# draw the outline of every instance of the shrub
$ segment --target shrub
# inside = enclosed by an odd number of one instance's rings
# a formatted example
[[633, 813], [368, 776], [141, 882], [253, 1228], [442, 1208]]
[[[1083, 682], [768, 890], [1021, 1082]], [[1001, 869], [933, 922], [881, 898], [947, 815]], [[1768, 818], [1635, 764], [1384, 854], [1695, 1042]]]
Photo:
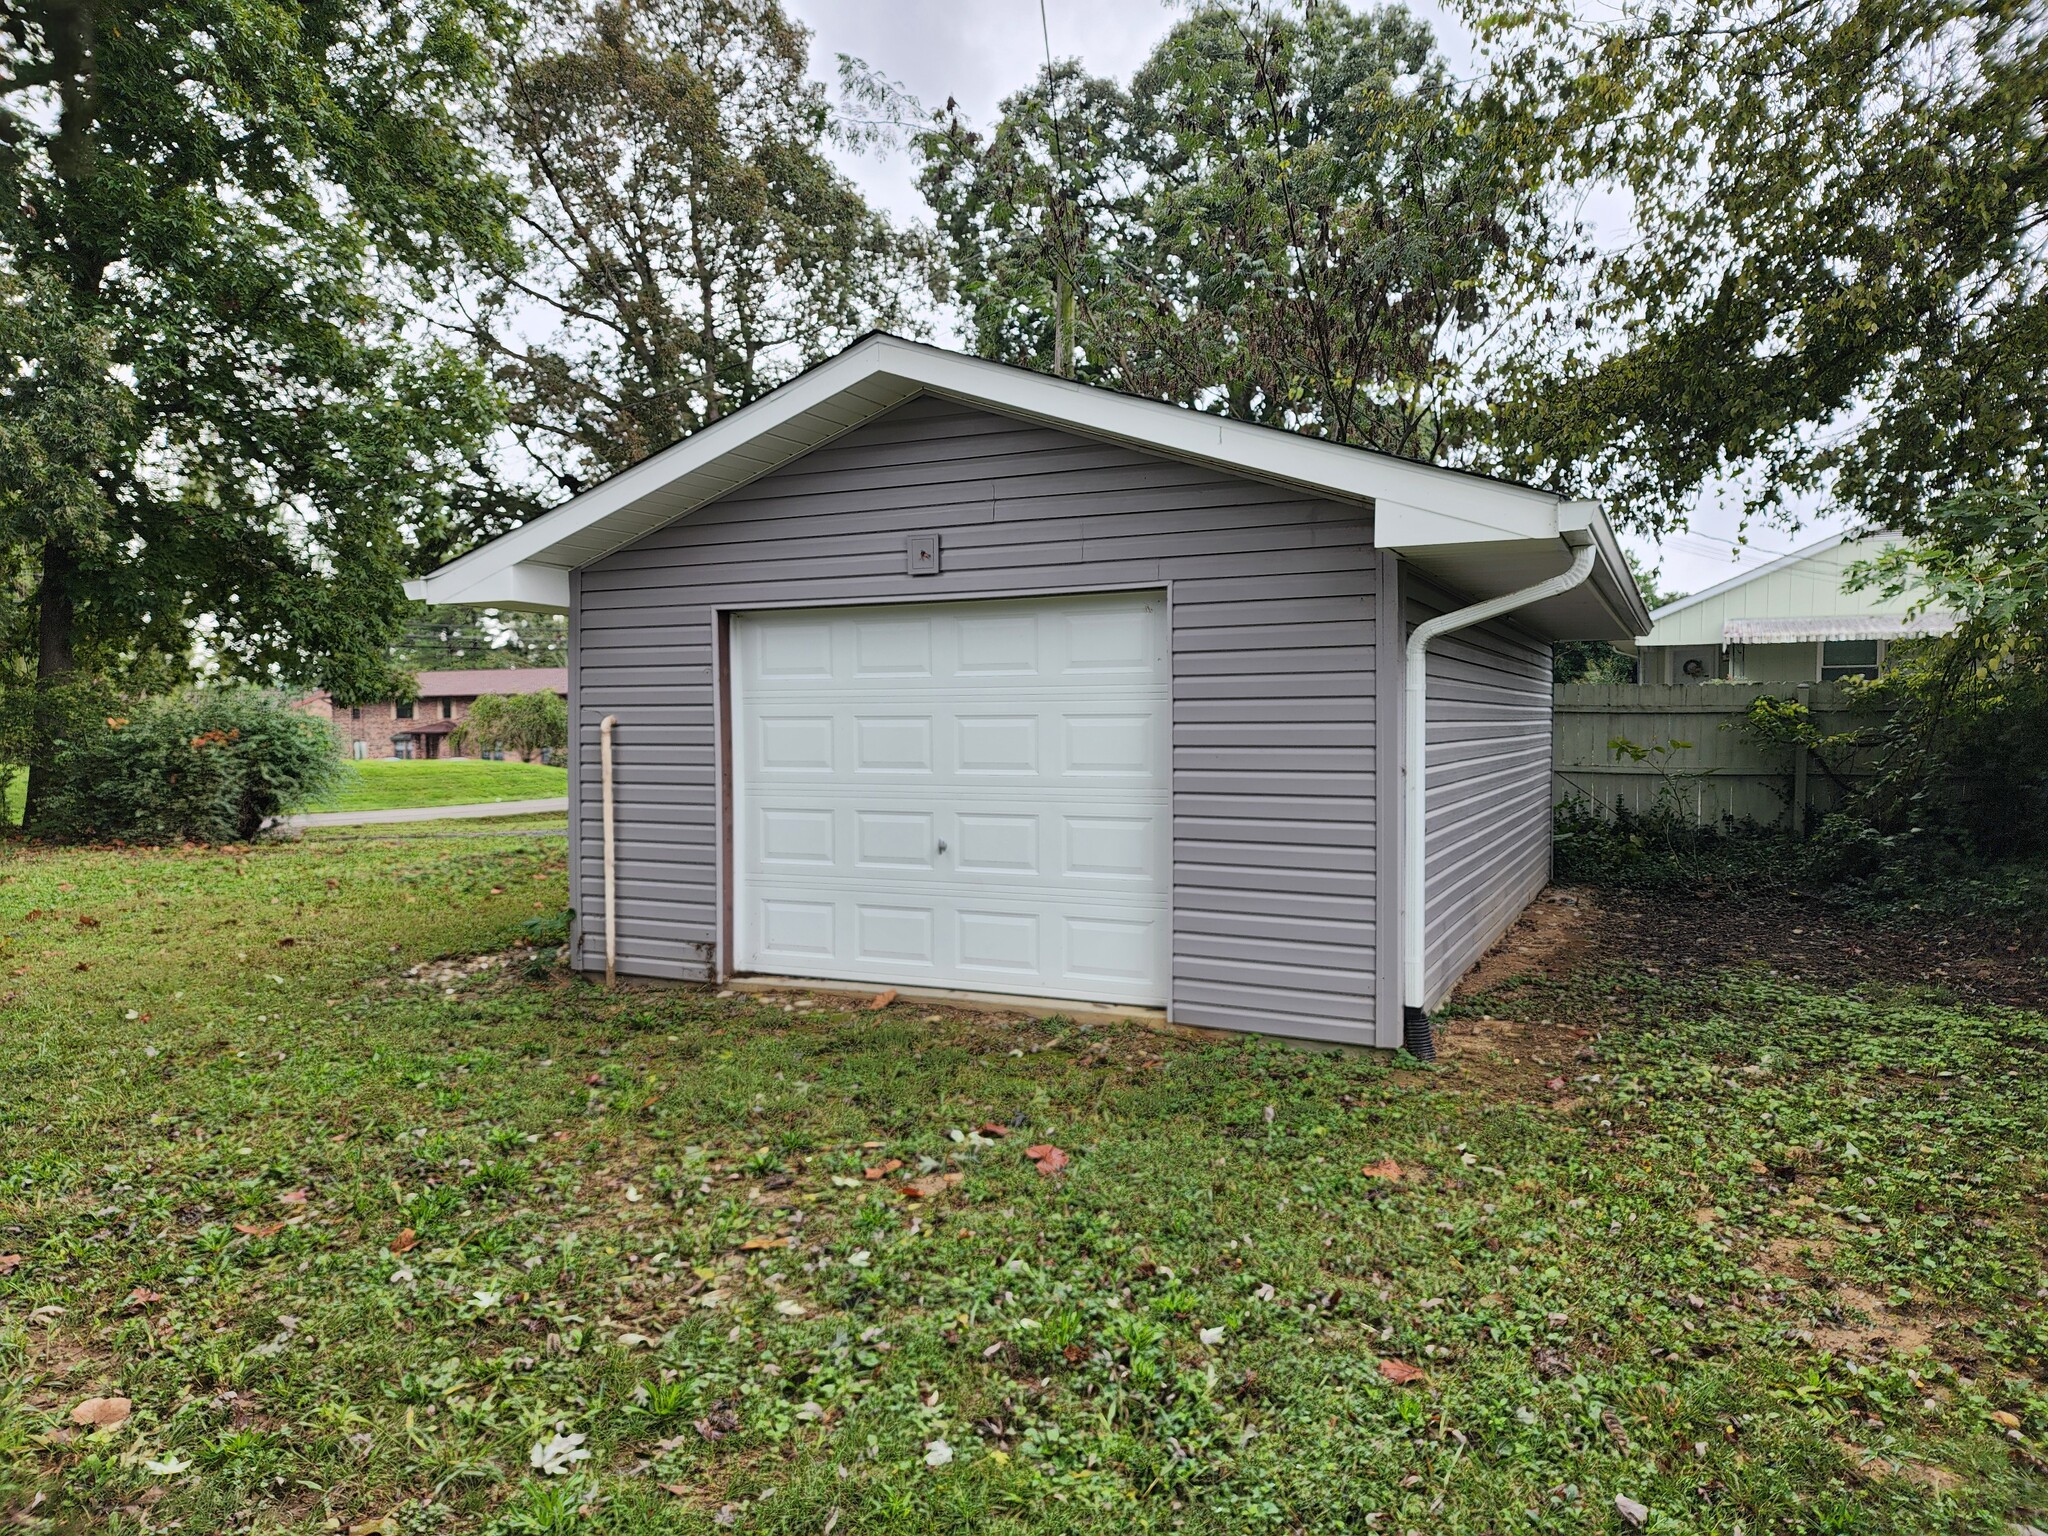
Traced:
[[148, 842], [250, 840], [270, 818], [289, 814], [333, 787], [343, 770], [335, 739], [328, 725], [293, 709], [281, 694], [239, 686], [183, 692], [137, 704], [127, 716], [113, 715], [67, 739], [58, 755], [56, 784], [38, 831], [73, 840]]

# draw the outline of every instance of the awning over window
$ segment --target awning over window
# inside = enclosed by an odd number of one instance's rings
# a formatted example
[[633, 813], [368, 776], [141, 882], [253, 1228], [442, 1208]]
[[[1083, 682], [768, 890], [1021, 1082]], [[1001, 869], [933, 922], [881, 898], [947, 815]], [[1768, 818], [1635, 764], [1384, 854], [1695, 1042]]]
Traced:
[[1945, 634], [1957, 626], [1953, 614], [1931, 611], [1912, 617], [1878, 614], [1730, 619], [1723, 624], [1722, 636], [1724, 643], [1777, 644], [1840, 640], [1885, 640], [1915, 638]]
[[450, 720], [438, 720], [427, 722], [415, 723], [409, 722], [403, 723], [394, 729], [393, 734], [423, 737], [447, 735], [456, 730], [457, 722]]

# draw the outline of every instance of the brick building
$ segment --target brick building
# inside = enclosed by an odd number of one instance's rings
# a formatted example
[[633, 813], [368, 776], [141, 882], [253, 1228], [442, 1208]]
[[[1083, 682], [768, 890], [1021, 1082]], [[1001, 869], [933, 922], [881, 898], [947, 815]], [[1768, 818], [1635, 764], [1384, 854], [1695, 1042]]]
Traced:
[[331, 721], [346, 744], [345, 750], [355, 759], [432, 759], [447, 755], [445, 739], [465, 717], [476, 698], [484, 694], [513, 695], [547, 690], [567, 698], [567, 668], [498, 668], [494, 669], [428, 670], [416, 673], [418, 696], [413, 702], [380, 701], [351, 707], [335, 705], [325, 691], [311, 695], [298, 706], [311, 714]]

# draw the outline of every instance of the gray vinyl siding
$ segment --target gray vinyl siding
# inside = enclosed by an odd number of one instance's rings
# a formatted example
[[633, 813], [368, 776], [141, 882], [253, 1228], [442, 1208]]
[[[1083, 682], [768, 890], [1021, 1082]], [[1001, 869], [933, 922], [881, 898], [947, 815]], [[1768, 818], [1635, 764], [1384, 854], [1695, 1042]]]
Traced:
[[[1380, 555], [1370, 543], [1370, 511], [926, 396], [898, 408], [582, 570], [574, 584], [571, 674], [580, 766], [572, 780], [581, 965], [602, 967], [597, 721], [615, 712], [620, 970], [630, 974], [701, 980], [714, 976], [722, 899], [714, 641], [719, 610], [1163, 587], [1171, 592], [1174, 803], [1172, 1013], [1179, 1022], [1366, 1043], [1376, 1042], [1376, 828]], [[910, 578], [903, 541], [912, 532], [942, 535], [941, 574]]]
[[[1471, 965], [1500, 937], [1550, 879], [1552, 838], [1548, 766], [1551, 754], [1551, 658], [1549, 645], [1503, 620], [1442, 636], [1430, 645], [1427, 696], [1427, 754], [1425, 967], [1427, 1007], [1437, 1007]], [[1449, 595], [1423, 589], [1407, 591], [1406, 616], [1411, 625], [1455, 605]]]

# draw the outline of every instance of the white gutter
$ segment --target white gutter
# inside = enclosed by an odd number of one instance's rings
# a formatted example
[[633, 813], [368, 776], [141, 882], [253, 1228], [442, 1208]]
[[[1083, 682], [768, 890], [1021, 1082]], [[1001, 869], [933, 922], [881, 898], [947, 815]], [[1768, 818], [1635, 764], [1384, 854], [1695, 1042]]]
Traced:
[[1426, 852], [1427, 771], [1426, 766], [1427, 646], [1439, 636], [1480, 623], [1571, 590], [1587, 580], [1598, 554], [1591, 531], [1573, 528], [1560, 536], [1576, 552], [1568, 569], [1537, 584], [1431, 618], [1416, 626], [1407, 641], [1405, 710], [1402, 749], [1403, 844], [1401, 850], [1403, 897], [1401, 904], [1404, 1034], [1409, 1051], [1422, 1060], [1434, 1060], [1434, 1042], [1427, 1015], [1425, 904], [1427, 891]]

